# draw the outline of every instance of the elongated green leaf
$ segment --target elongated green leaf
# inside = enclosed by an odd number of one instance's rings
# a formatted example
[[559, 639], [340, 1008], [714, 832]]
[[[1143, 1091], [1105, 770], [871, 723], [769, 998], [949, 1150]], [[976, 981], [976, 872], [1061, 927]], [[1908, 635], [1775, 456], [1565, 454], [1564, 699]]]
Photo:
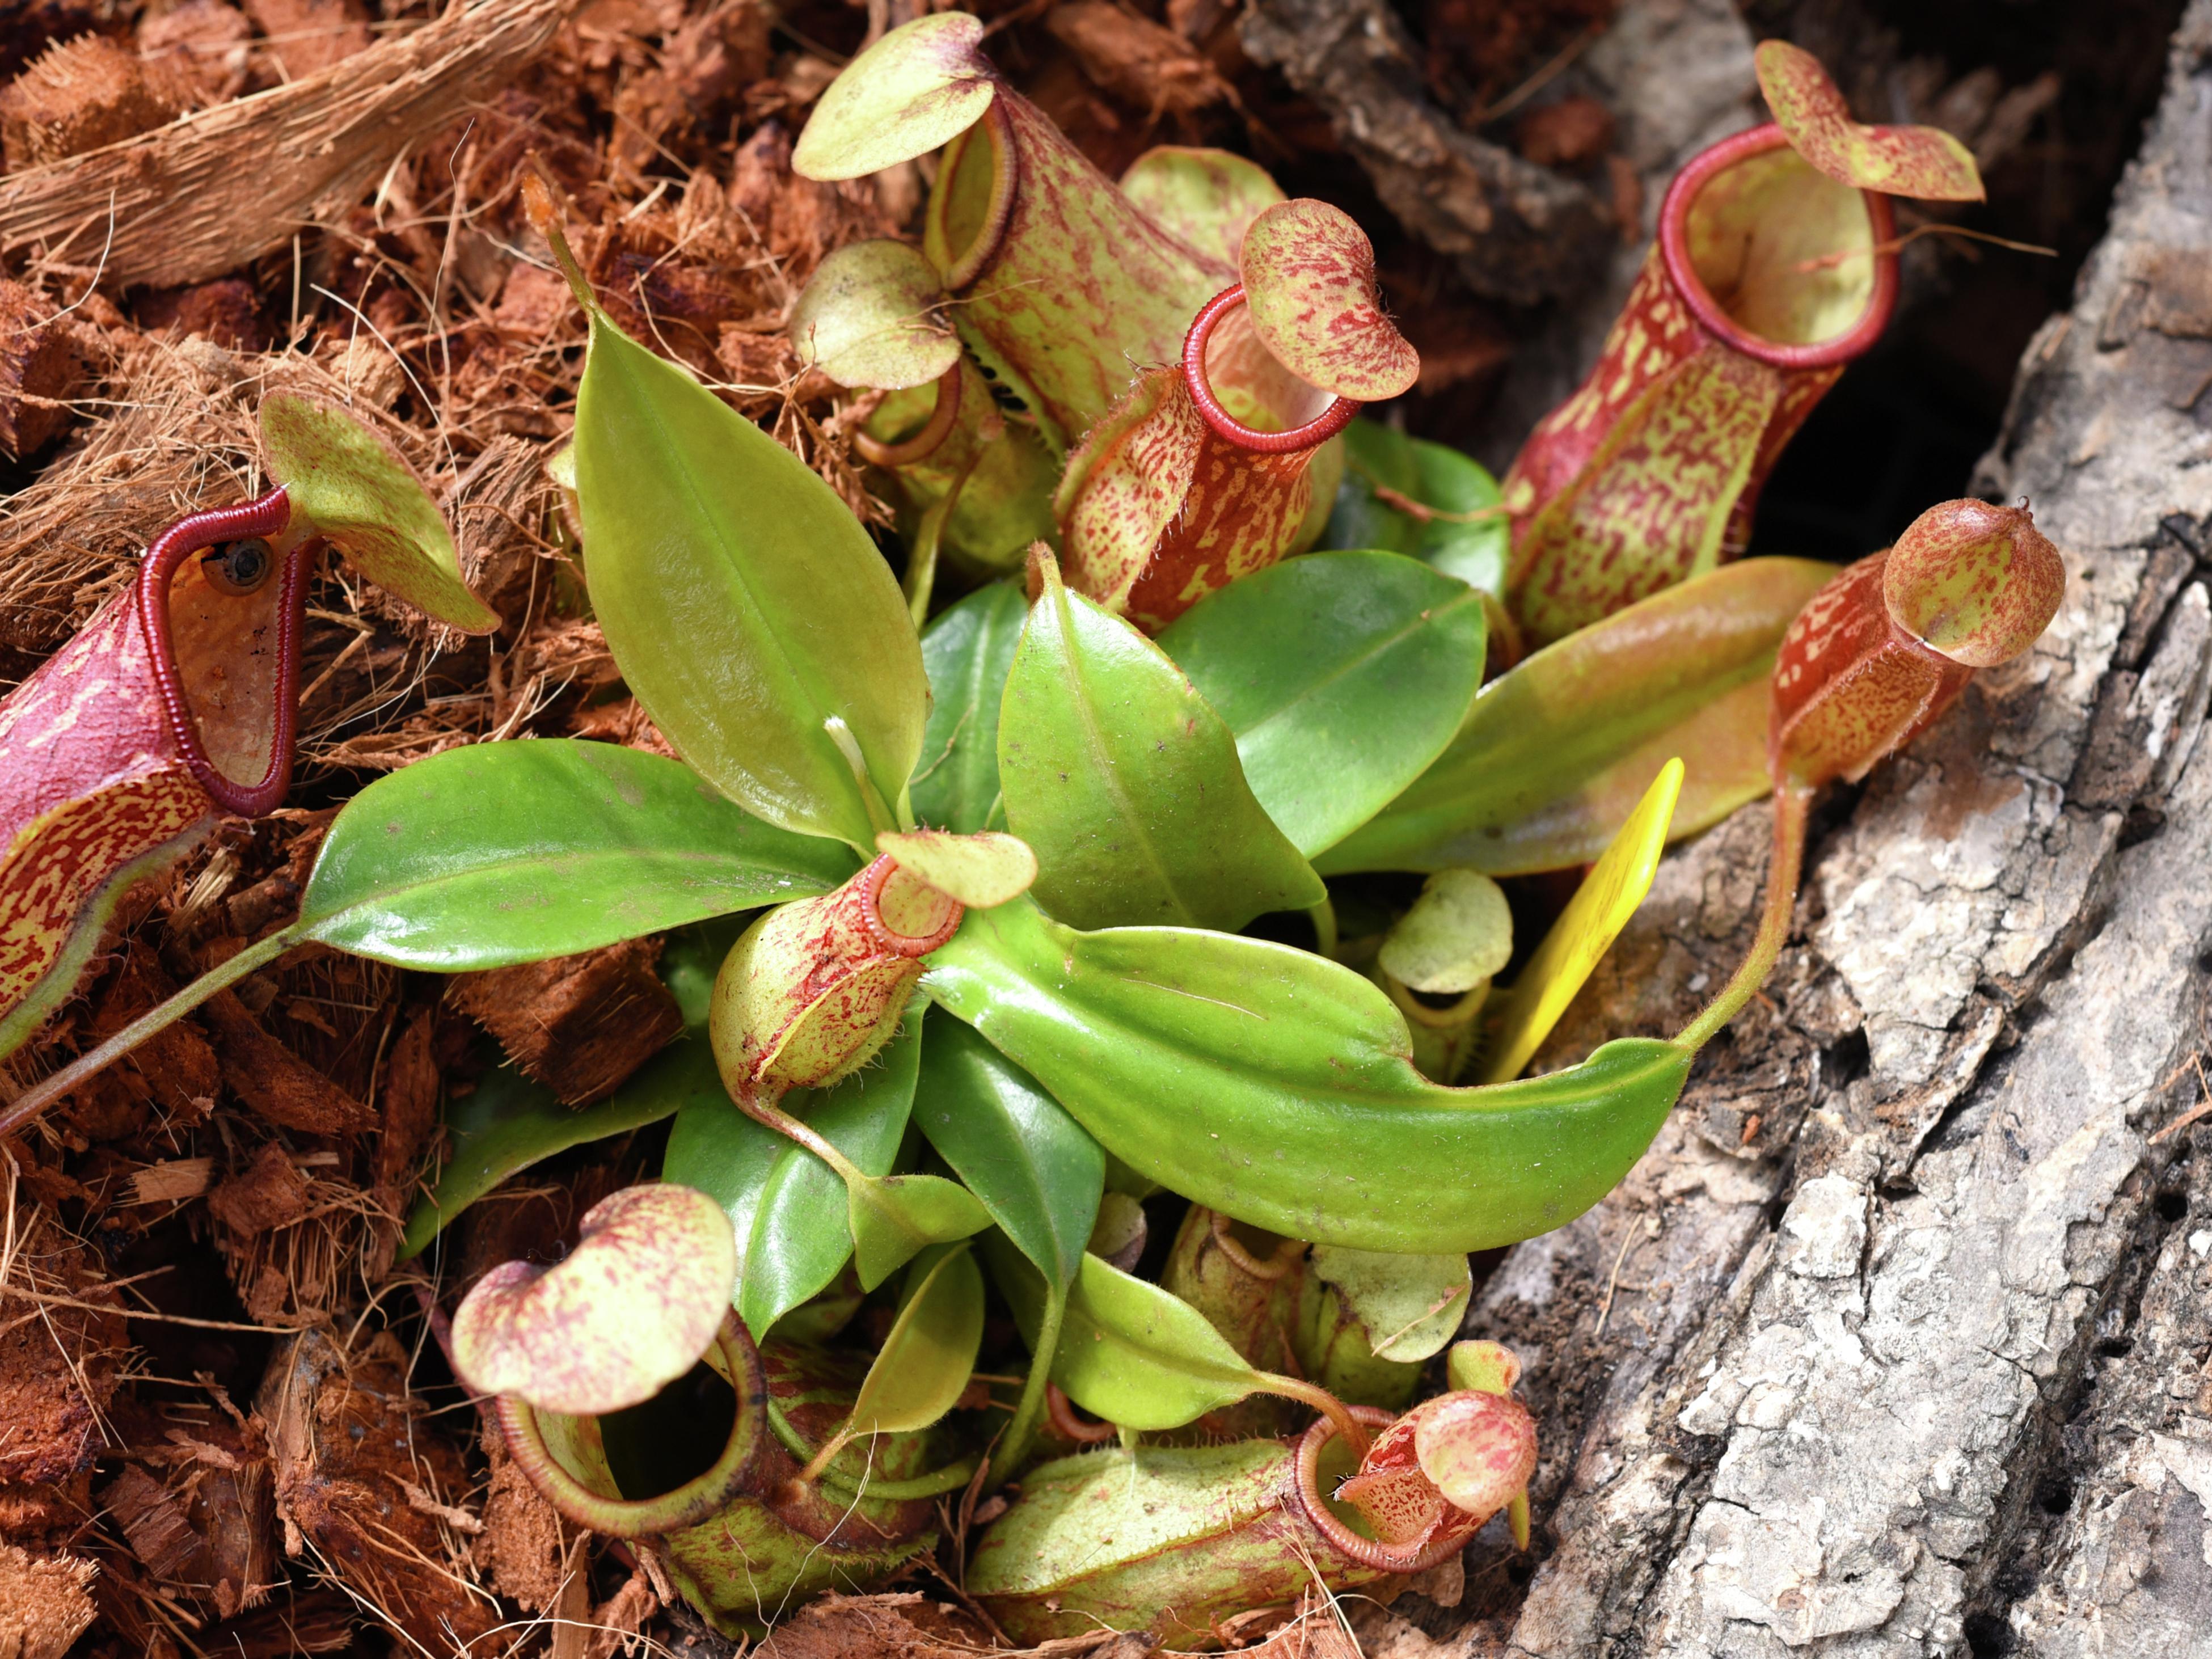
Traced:
[[1457, 581], [1390, 552], [1353, 551], [1304, 556], [1241, 579], [1201, 601], [1161, 635], [1158, 642], [1235, 732], [1239, 759], [1253, 793], [1288, 839], [1310, 857], [1336, 843], [1401, 793], [1439, 756], [1458, 730], [1480, 684], [1486, 628], [1480, 597]]
[[410, 1261], [462, 1212], [509, 1176], [572, 1147], [638, 1128], [697, 1105], [726, 1099], [709, 1048], [702, 1037], [679, 1042], [655, 1057], [607, 1098], [580, 1111], [564, 1105], [550, 1091], [508, 1066], [488, 1073], [470, 1094], [449, 1102], [443, 1122], [453, 1150], [431, 1190], [414, 1206], [396, 1260]]
[[1764, 731], [1727, 700], [1748, 684], [1764, 684], [1781, 637], [1798, 610], [1832, 573], [1832, 567], [1804, 559], [1761, 558], [1735, 563], [1665, 590], [1533, 655], [1481, 690], [1462, 730], [1435, 763], [1395, 801], [1316, 862], [1326, 872], [1467, 866], [1497, 875], [1560, 867], [1597, 857], [1667, 759], [1680, 754], [1687, 769], [1677, 835], [1704, 827], [1747, 797], [1740, 793], [1753, 767], [1764, 778]]
[[935, 618], [922, 637], [921, 648], [933, 698], [919, 768], [911, 783], [912, 805], [918, 819], [933, 826], [969, 834], [987, 829], [999, 798], [998, 738], [1002, 698], [1029, 609], [1018, 585], [996, 582], [980, 589]]
[[729, 804], [683, 763], [609, 744], [535, 739], [474, 745], [439, 753], [374, 782], [348, 803], [325, 838], [302, 901], [302, 935], [382, 962], [444, 971], [484, 969], [573, 953], [708, 917], [830, 890], [854, 868], [852, 854], [835, 844], [775, 829]]
[[[737, 1238], [739, 1267], [732, 1301], [749, 1329], [765, 1337], [778, 1319], [831, 1284], [853, 1253], [843, 1182], [835, 1171], [804, 1149], [748, 1117], [725, 1094], [686, 1106], [672, 1130], [661, 1176], [709, 1193], [729, 1212]], [[806, 1121], [868, 1176], [885, 1176], [897, 1156], [910, 1112], [920, 1051], [920, 1020], [910, 1016], [876, 1063], [828, 1091], [792, 1091], [782, 1100], [783, 1109]]]
[[874, 545], [833, 492], [794, 456], [675, 366], [641, 349], [593, 309], [587, 368], [579, 395], [575, 447], [587, 583], [594, 608], [626, 680], [660, 729], [710, 782], [758, 816], [790, 830], [842, 839], [865, 850], [882, 823], [823, 722], [842, 718], [857, 742], [883, 814], [899, 799], [920, 748], [928, 695], [917, 642], [898, 586]]
[[932, 1425], [953, 1407], [969, 1383], [981, 1340], [985, 1313], [981, 1274], [969, 1247], [961, 1243], [916, 1261], [896, 1317], [856, 1395], [849, 1423], [860, 1433], [915, 1431]]
[[914, 1117], [923, 1133], [1009, 1237], [1054, 1283], [1064, 1286], [1074, 1278], [1101, 1205], [1105, 1158], [1096, 1142], [1041, 1086], [963, 1024], [941, 1018], [932, 1027], [917, 1085]]
[[1413, 1070], [1406, 1024], [1382, 992], [1352, 970], [1304, 951], [1259, 940], [1188, 930], [1135, 928], [1085, 933], [1052, 923], [1026, 901], [967, 915], [961, 932], [933, 957], [927, 985], [935, 1000], [1032, 1074], [1116, 1158], [1199, 1202], [1284, 1236], [1378, 1250], [1437, 1254], [1489, 1248], [1534, 1236], [1568, 1221], [1613, 1188], [1650, 1142], [1680, 1091], [1692, 1054], [1671, 1042], [1637, 1039], [1606, 1044], [1582, 1066], [1541, 1078], [1480, 1089], [1443, 1088]]
[[848, 1224], [854, 1244], [854, 1258], [863, 1291], [872, 1290], [929, 1246], [964, 1239], [990, 1225], [990, 1216], [977, 1199], [957, 1182], [925, 1173], [848, 1181]]
[[1309, 908], [1326, 896], [1317, 876], [1267, 815], [1244, 779], [1230, 730], [1166, 655], [1133, 628], [1066, 589], [1049, 565], [1043, 593], [1033, 609], [1007, 683], [999, 738], [999, 763], [1010, 829], [1032, 846], [1041, 864], [1035, 895], [1054, 914], [1083, 927], [1164, 921], [1234, 930], [1265, 911]]
[[1066, 1311], [1051, 1377], [1085, 1410], [1128, 1430], [1157, 1431], [1181, 1427], [1208, 1412], [1242, 1400], [1261, 1388], [1261, 1376], [1197, 1310], [1157, 1285], [1120, 1272], [1095, 1255], [1085, 1255], [1068, 1294]]

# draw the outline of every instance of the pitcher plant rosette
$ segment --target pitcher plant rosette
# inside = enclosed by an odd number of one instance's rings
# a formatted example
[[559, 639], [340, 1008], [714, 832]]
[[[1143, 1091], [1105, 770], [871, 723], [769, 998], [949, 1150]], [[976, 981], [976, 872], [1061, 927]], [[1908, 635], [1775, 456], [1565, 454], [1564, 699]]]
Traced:
[[[1336, 209], [1283, 198], [1252, 164], [1206, 151], [1158, 150], [1110, 184], [977, 55], [977, 20], [947, 13], [890, 32], [826, 92], [795, 155], [812, 177], [848, 178], [941, 147], [922, 249], [865, 243], [825, 262], [792, 317], [802, 352], [833, 380], [880, 394], [865, 452], [905, 501], [906, 582], [822, 480], [691, 376], [614, 326], [568, 252], [557, 202], [532, 178], [530, 204], [590, 323], [572, 456], [589, 602], [628, 686], [681, 757], [566, 739], [488, 743], [434, 755], [363, 788], [329, 825], [295, 918], [12, 1102], [3, 1133], [242, 975], [307, 942], [441, 974], [547, 959], [654, 933], [687, 1035], [580, 1111], [508, 1068], [447, 1107], [450, 1156], [406, 1228], [409, 1258], [499, 1181], [570, 1146], [672, 1118], [659, 1178], [598, 1204], [557, 1265], [510, 1261], [478, 1279], [452, 1320], [451, 1358], [495, 1410], [520, 1470], [574, 1523], [633, 1543], [720, 1630], [756, 1631], [810, 1593], [879, 1586], [939, 1541], [941, 1499], [1000, 1492], [966, 1565], [966, 1592], [1018, 1642], [1123, 1628], [1201, 1648], [1239, 1613], [1425, 1571], [1498, 1515], [1525, 1544], [1537, 1438], [1509, 1351], [1455, 1339], [1472, 1289], [1468, 1255], [1554, 1229], [1603, 1198], [1652, 1142], [1699, 1050], [1759, 988], [1790, 927], [1810, 801], [1924, 731], [1980, 670], [2027, 651], [2063, 597], [2064, 564], [2022, 508], [1948, 501], [1848, 570], [1778, 557], [1716, 564], [1753, 481], [1887, 303], [1883, 189], [1929, 189], [1923, 137], [1851, 126], [1816, 67], [1762, 55], [1780, 123], [1701, 157], [1594, 380], [1537, 434], [1501, 493], [1465, 456], [1353, 417], [1411, 385], [1418, 362], [1381, 307], [1367, 239]], [[151, 549], [138, 584], [0, 708], [11, 846], [0, 882], [9, 1039], [17, 1043], [74, 988], [118, 893], [222, 812], [265, 811], [283, 792], [302, 573], [322, 542], [443, 622], [488, 628], [434, 506], [393, 454], [337, 412], [277, 394], [263, 411], [274, 492], [179, 524]], [[1757, 940], [1738, 972], [1678, 1035], [1612, 1041], [1576, 1066], [1521, 1075], [1649, 889], [1664, 845], [1771, 793], [1776, 844]], [[1328, 877], [1378, 870], [1426, 878], [1397, 912], [1343, 938]], [[1517, 945], [1501, 878], [1584, 866], [1543, 936]], [[949, 606], [933, 598], [939, 549], [993, 579]], [[994, 1299], [1028, 1354], [979, 1377]], [[1148, 1200], [1187, 1200], [1164, 1256], [1147, 1248]], [[1486, 678], [1496, 637], [1536, 647]], [[1416, 1402], [1440, 1355], [1448, 1390]]]

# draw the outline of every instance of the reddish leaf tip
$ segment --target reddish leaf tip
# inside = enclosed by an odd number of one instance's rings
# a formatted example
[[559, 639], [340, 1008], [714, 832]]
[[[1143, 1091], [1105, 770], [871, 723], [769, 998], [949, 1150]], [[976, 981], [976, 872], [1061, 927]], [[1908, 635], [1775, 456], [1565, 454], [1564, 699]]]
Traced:
[[1246, 232], [1241, 255], [1241, 271], [1253, 327], [1269, 352], [1299, 378], [1327, 392], [1365, 403], [1396, 397], [1412, 387], [1419, 374], [1419, 356], [1382, 310], [1371, 242], [1350, 216], [1326, 203], [1303, 198], [1280, 203], [1257, 214]]
[[1757, 48], [1754, 64], [1761, 89], [1791, 145], [1811, 166], [1844, 183], [1863, 189], [1929, 200], [1983, 200], [1986, 192], [1972, 154], [1958, 138], [1936, 127], [1866, 125], [1853, 122], [1843, 95], [1817, 57], [1785, 41], [1770, 39]]

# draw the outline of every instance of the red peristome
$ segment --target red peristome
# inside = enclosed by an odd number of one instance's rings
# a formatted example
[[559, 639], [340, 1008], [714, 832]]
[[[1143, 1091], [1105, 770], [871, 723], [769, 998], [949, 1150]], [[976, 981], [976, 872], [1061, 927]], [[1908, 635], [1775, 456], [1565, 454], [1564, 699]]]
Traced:
[[[1540, 422], [1506, 474], [1501, 495], [1513, 526], [1514, 559], [1508, 582], [1516, 609], [1523, 588], [1611, 593], [1601, 609], [1590, 599], [1539, 631], [1534, 643], [1546, 643], [1714, 562], [1734, 556], [1747, 543], [1759, 489], [1780, 453], [1848, 362], [1868, 350], [1887, 326], [1898, 290], [1893, 216], [1886, 197], [1863, 191], [1864, 235], [1851, 258], [1872, 261], [1863, 305], [1850, 325], [1825, 337], [1797, 342], [1760, 333], [1738, 319], [1698, 272], [1695, 246], [1711, 224], [1743, 209], [1745, 179], [1757, 179], [1790, 145], [1780, 127], [1769, 125], [1734, 136], [1699, 154], [1676, 176], [1662, 206], [1657, 238], [1589, 375], [1570, 398]], [[1635, 568], [1613, 568], [1602, 579], [1580, 568], [1557, 572], [1534, 568], [1545, 537], [1535, 527], [1547, 511], [1580, 488], [1579, 511], [1604, 517], [1609, 477], [1600, 473], [1601, 452], [1618, 425], [1693, 358], [1710, 354], [1741, 360], [1746, 384], [1774, 385], [1763, 419], [1739, 439], [1752, 449], [1747, 469], [1730, 502], [1717, 548], [1705, 547], [1711, 505], [1692, 493], [1670, 519], [1662, 502], [1640, 503], [1642, 558]], [[1554, 537], [1548, 560], [1576, 562], [1575, 537]], [[1646, 458], [1638, 472], [1664, 483], [1663, 458]], [[1802, 176], [1820, 189], [1833, 189], [1826, 179], [1801, 168]], [[1692, 219], [1710, 189], [1705, 221]]]
[[[1151, 634], [1159, 631], [1206, 594], [1279, 561], [1295, 544], [1312, 505], [1311, 462], [1321, 446], [1339, 434], [1362, 406], [1351, 399], [1319, 392], [1270, 355], [1254, 331], [1218, 337], [1218, 325], [1243, 310], [1242, 285], [1228, 288], [1200, 309], [1186, 337], [1181, 369], [1152, 371], [1093, 429], [1071, 460], [1055, 508], [1062, 526], [1068, 585]], [[1236, 419], [1217, 397], [1212, 379], [1225, 360], [1234, 364], [1238, 392], [1258, 409], [1302, 400], [1322, 404], [1319, 414], [1286, 430], [1261, 431]], [[1207, 356], [1218, 338], [1228, 349]]]
[[[116, 895], [105, 890], [125, 867], [182, 854], [222, 811], [258, 814], [280, 800], [289, 775], [300, 615], [311, 543], [289, 551], [275, 593], [274, 640], [256, 647], [252, 627], [218, 652], [216, 632], [231, 617], [198, 573], [179, 574], [188, 555], [229, 539], [276, 535], [290, 516], [281, 489], [248, 504], [189, 516], [155, 541], [132, 588], [111, 599], [83, 630], [0, 702], [0, 1052], [28, 1036], [28, 1027], [9, 1019], [33, 1001], [51, 1009], [75, 986], [47, 984], [83, 928], [98, 927]], [[267, 742], [267, 769], [257, 781], [241, 784], [211, 760], [202, 713], [227, 755]], [[171, 612], [180, 597], [191, 607], [191, 661], [180, 671]], [[242, 684], [250, 694], [267, 686], [269, 707], [243, 708], [234, 687]]]
[[1771, 681], [1769, 768], [1775, 782], [1816, 787], [1838, 778], [1854, 781], [1932, 724], [1961, 693], [1974, 672], [1930, 650], [1893, 623], [1882, 599], [1886, 551], [1853, 563], [1817, 592], [1793, 622], [1778, 651]]

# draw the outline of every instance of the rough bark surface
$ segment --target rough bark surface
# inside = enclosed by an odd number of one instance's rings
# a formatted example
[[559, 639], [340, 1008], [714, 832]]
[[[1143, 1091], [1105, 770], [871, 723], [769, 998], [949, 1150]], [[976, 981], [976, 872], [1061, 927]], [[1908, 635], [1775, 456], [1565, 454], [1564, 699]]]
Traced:
[[1601, 268], [1616, 236], [1608, 212], [1583, 185], [1465, 132], [1423, 94], [1415, 46], [1388, 0], [1256, 0], [1240, 25], [1240, 40], [1253, 60], [1280, 68], [1290, 83], [1328, 112], [1345, 146], [1362, 163], [1386, 205], [1414, 234], [1454, 258], [1467, 282], [1477, 293], [1524, 305], [1585, 288]]
[[[1522, 1595], [1476, 1550], [1462, 1609], [1393, 1608], [1391, 1652], [1724, 1655], [2166, 1654], [2212, 1651], [2212, 1398], [2203, 1369], [2212, 1335], [2212, 1187], [2183, 1164], [2209, 1127], [2152, 1138], [2197, 1100], [2212, 916], [2212, 763], [2198, 756], [2212, 656], [2212, 610], [2196, 573], [2212, 507], [2212, 437], [2193, 411], [2212, 367], [2212, 311], [2166, 275], [2212, 257], [2212, 0], [2196, 0], [2175, 41], [2168, 91], [2069, 313], [2046, 325], [2024, 361], [2003, 434], [1975, 484], [1993, 497], [2026, 496], [2069, 562], [2068, 603], [2032, 658], [1984, 679], [1939, 730], [1826, 810], [1790, 950], [1760, 1006], [1707, 1055], [1670, 1127], [1622, 1189], [1576, 1224], [1510, 1252], [1470, 1313], [1470, 1328], [1522, 1351], [1547, 1455], [1534, 1489], [1549, 1552]], [[1559, 1034], [1562, 1053], [1626, 1030], [1668, 1031], [1733, 964], [1762, 866], [1763, 815], [1751, 812], [1675, 856], [1588, 1006], [1607, 1010]]]
[[544, 45], [574, 0], [482, 0], [413, 33], [386, 40], [305, 78], [102, 147], [0, 179], [0, 253], [38, 246], [49, 257], [100, 268], [113, 285], [173, 286], [218, 276], [289, 241], [297, 230], [352, 205], [406, 146], [447, 123], [476, 92], [511, 73]]

